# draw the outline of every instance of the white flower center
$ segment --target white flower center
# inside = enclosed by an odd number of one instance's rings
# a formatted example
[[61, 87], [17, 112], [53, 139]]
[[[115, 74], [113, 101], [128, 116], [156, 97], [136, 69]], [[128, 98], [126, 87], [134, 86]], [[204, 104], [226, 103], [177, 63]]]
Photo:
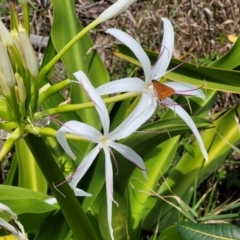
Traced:
[[153, 85], [151, 82], [150, 84], [146, 84], [145, 86], [147, 91], [150, 93], [154, 93], [154, 90]]
[[101, 147], [108, 146], [108, 140], [109, 142], [108, 136], [102, 136], [100, 139], [99, 143]]
[[149, 85], [145, 84], [145, 86], [146, 90], [149, 95], [155, 100], [159, 100], [156, 98], [156, 94], [152, 83], [147, 84]]

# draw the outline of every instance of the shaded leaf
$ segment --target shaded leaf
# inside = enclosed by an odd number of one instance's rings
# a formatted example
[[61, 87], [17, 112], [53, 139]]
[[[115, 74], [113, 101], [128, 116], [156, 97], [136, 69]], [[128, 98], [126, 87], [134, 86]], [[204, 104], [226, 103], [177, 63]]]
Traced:
[[208, 240], [215, 240], [219, 239], [224, 240], [235, 240], [240, 239], [240, 229], [237, 227], [231, 224], [204, 224], [198, 223], [198, 224], [183, 222], [178, 224], [177, 225], [177, 229], [184, 240], [203, 240], [201, 239]]

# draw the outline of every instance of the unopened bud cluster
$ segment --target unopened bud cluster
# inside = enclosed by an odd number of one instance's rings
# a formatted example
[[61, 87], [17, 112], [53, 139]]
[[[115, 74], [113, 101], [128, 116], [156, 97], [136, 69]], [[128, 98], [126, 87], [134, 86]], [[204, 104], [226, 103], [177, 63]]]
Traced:
[[[38, 85], [37, 81], [38, 71], [38, 62], [34, 51], [27, 33], [21, 24], [18, 25], [17, 30], [16, 28], [10, 31], [6, 27], [0, 19], [0, 79], [1, 95], [6, 99], [8, 108], [13, 121], [20, 123], [28, 114], [36, 109], [31, 109], [31, 106], [36, 106], [37, 97], [34, 97], [34, 94], [38, 95]], [[4, 119], [4, 112], [3, 114], [0, 109], [0, 117]], [[32, 102], [34, 98], [35, 103]]]

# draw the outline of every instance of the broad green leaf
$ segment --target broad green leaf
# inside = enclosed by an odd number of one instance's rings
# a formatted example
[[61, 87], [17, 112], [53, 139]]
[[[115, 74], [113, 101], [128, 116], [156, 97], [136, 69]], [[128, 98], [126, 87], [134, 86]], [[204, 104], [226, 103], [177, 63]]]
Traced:
[[[41, 69], [54, 57], [56, 53], [52, 40], [51, 36], [50, 35], [47, 46], [45, 49], [43, 58], [41, 64], [40, 69]], [[50, 77], [50, 75], [51, 77], [54, 71], [53, 67], [52, 69], [50, 69], [49, 73], [48, 73], [46, 78]], [[45, 79], [42, 79], [43, 83], [41, 83], [41, 86], [45, 84], [46, 84]]]
[[[142, 130], [147, 131], [155, 131], [152, 133], [137, 133], [132, 135], [128, 138], [121, 142], [130, 147], [137, 152], [140, 156], [144, 158], [144, 156], [158, 145], [159, 143], [164, 141], [169, 138], [169, 132], [172, 137], [179, 134], [188, 132], [190, 131], [188, 127], [181, 119], [175, 118], [177, 119], [169, 119], [165, 121], [159, 121], [158, 123], [149, 125], [149, 130], [147, 127]], [[99, 187], [104, 186], [105, 178], [105, 172], [104, 167], [105, 161], [104, 154], [101, 152], [95, 160], [94, 163], [88, 171], [88, 174], [82, 180], [79, 185], [83, 189], [88, 192], [90, 192], [93, 196], [88, 198], [84, 198], [82, 207], [86, 210], [92, 203], [97, 196], [95, 196], [99, 193], [100, 189]], [[114, 181], [115, 185], [114, 191], [115, 189], [122, 194], [124, 194], [126, 187], [127, 183], [132, 172], [136, 167], [126, 159], [120, 154], [114, 151], [114, 156], [117, 161], [118, 169], [118, 173]], [[212, 127], [212, 126], [208, 120], [198, 118], [194, 118], [194, 120], [197, 125], [201, 129]], [[95, 168], [97, 170], [95, 173]]]
[[[130, 195], [129, 207], [131, 210], [131, 215], [129, 227], [130, 228], [129, 233], [133, 239], [138, 237], [135, 235], [141, 228], [141, 223], [146, 216], [148, 212], [152, 209], [155, 203], [156, 199], [149, 197], [147, 193], [148, 193], [152, 190], [156, 191], [156, 187], [159, 180], [167, 171], [172, 164], [176, 154], [179, 143], [180, 136], [175, 137], [172, 134], [171, 130], [174, 130], [168, 125], [174, 118], [176, 122], [176, 120], [174, 112], [168, 109], [163, 115], [160, 121], [145, 125], [139, 130], [146, 130], [146, 135], [150, 134], [151, 131], [157, 133], [161, 126], [163, 127], [162, 131], [169, 131], [170, 129], [169, 135], [171, 138], [161, 143], [157, 146], [154, 144], [148, 148], [145, 146], [145, 151], [149, 152], [144, 158], [148, 171], [147, 171], [149, 179], [147, 181], [140, 177], [141, 172], [136, 168], [133, 173], [129, 182], [129, 197]], [[206, 101], [193, 97], [190, 101], [192, 112], [189, 112], [189, 114], [193, 115], [197, 114], [202, 115], [210, 110], [214, 101], [215, 95], [208, 94]], [[175, 100], [181, 105], [185, 105], [186, 99], [180, 96]], [[175, 125], [177, 129], [179, 127], [173, 123], [173, 128]], [[189, 111], [188, 106], [185, 110]], [[193, 149], [197, 146], [192, 146]], [[161, 130], [160, 132], [157, 134], [161, 134]], [[161, 212], [158, 214], [161, 215]]]
[[[71, 170], [75, 170], [77, 165], [71, 160], [69, 156], [66, 155], [61, 147], [58, 143], [56, 139], [52, 138], [45, 138], [45, 142], [49, 147], [49, 148], [57, 162], [61, 165], [61, 164], [65, 164], [71, 162], [71, 163], [76, 166]], [[60, 92], [59, 92], [50, 97], [45, 101], [41, 104], [41, 108], [45, 110], [46, 109], [53, 108], [57, 106], [65, 100], [61, 94]], [[79, 160], [83, 158], [86, 149], [89, 143], [85, 142], [77, 143], [73, 141], [69, 141], [69, 144], [72, 150], [75, 152], [76, 156], [78, 156]], [[49, 41], [47, 47], [45, 51], [44, 56], [41, 67], [42, 68], [54, 57], [56, 52], [53, 45], [51, 37], [50, 36]], [[81, 118], [74, 112], [68, 112], [60, 115], [58, 118], [59, 121], [64, 122], [71, 120], [81, 121]], [[48, 84], [52, 85], [51, 81], [49, 80], [52, 76], [53, 72], [53, 69], [51, 69], [48, 75], [40, 84], [43, 86], [46, 84]], [[51, 127], [57, 130], [60, 126], [53, 121], [51, 121], [50, 127]], [[69, 167], [69, 172], [71, 168], [72, 167], [66, 166]]]
[[[157, 122], [149, 125], [139, 129], [147, 132], [141, 132], [134, 134], [120, 142], [125, 144], [131, 148], [135, 151], [144, 159], [147, 154], [162, 142], [169, 139], [169, 133], [171, 137], [182, 134], [187, 133], [191, 131], [187, 125], [179, 118], [170, 118], [166, 120], [160, 120]], [[126, 185], [129, 180], [129, 178], [133, 171], [135, 166], [116, 152], [114, 157], [117, 159], [119, 172], [115, 179], [115, 187], [114, 189], [118, 191], [118, 193], [124, 194], [126, 187]], [[205, 129], [213, 126], [209, 122], [204, 119], [196, 118], [192, 118], [199, 129]], [[153, 133], [150, 132], [153, 131]]]
[[224, 224], [220, 223], [216, 224], [204, 224], [198, 223], [198, 224], [183, 222], [177, 224], [177, 229], [184, 240], [191, 240], [193, 239], [198, 240], [202, 239], [207, 240], [235, 240], [240, 239], [240, 229], [237, 227], [231, 224]]
[[[129, 212], [128, 229], [131, 239], [139, 239], [139, 235], [141, 230], [141, 226], [143, 221], [151, 209], [155, 205], [156, 199], [149, 196], [152, 190], [155, 190], [160, 178], [162, 177], [172, 164], [174, 158], [178, 147], [175, 140], [168, 140], [160, 144], [151, 150], [144, 158], [146, 166], [148, 179], [146, 180], [142, 175], [142, 173], [137, 167], [133, 172], [129, 181], [128, 188], [128, 196], [129, 200], [128, 209]], [[178, 141], [178, 137], [176, 140]]]
[[156, 239], [159, 240], [183, 240], [183, 238], [182, 238], [177, 230], [176, 226], [171, 226], [167, 228], [159, 235], [160, 236]]
[[[86, 53], [94, 46], [88, 35], [85, 35], [76, 43], [69, 50], [62, 58], [64, 64], [67, 72], [70, 79], [74, 79], [72, 74], [77, 71], [81, 70], [85, 72], [94, 86], [96, 87], [109, 81], [109, 76], [96, 50], [89, 53]], [[73, 0], [66, 1], [52, 0], [54, 10], [52, 30], [51, 34], [53, 43], [56, 50], [58, 52], [74, 37], [83, 29], [76, 16]], [[89, 124], [98, 128], [101, 127], [99, 123], [99, 117], [94, 108], [90, 109], [77, 111], [73, 114], [77, 114], [81, 120]], [[93, 193], [99, 192], [101, 188], [97, 190], [97, 186], [103, 187], [104, 181], [100, 181], [96, 176], [103, 174], [98, 170], [101, 169], [96, 167], [93, 175], [94, 167], [86, 173], [86, 179], [92, 179], [82, 184], [86, 185], [91, 184], [89, 189], [92, 190], [91, 185], [94, 189]], [[89, 101], [87, 94], [77, 82], [71, 84], [71, 103], [79, 103]], [[85, 142], [77, 143], [70, 142], [74, 144], [75, 149], [79, 148], [79, 152], [75, 151], [79, 162], [83, 159], [84, 155], [90, 151], [93, 145]], [[86, 206], [85, 210], [87, 210], [91, 202], [95, 198], [85, 198], [88, 203]], [[69, 117], [68, 120], [72, 120], [75, 118]], [[87, 191], [89, 186], [86, 186], [85, 190]]]
[[[127, 224], [127, 211], [126, 206], [122, 197], [115, 192], [114, 195], [114, 200], [118, 204], [113, 204], [112, 209], [112, 224], [114, 239], [117, 240], [125, 240], [127, 237], [126, 222]], [[98, 221], [99, 219], [99, 228], [101, 233], [104, 240], [111, 240], [108, 222], [107, 211], [106, 197], [104, 197], [99, 210]]]
[[[209, 89], [224, 91], [236, 93], [240, 93], [240, 83], [238, 80], [240, 77], [240, 71], [226, 70], [226, 68], [231, 66], [226, 65], [225, 69], [218, 68], [218, 63], [212, 64], [216, 67], [212, 67], [197, 66], [193, 64], [187, 63], [183, 63], [183, 61], [177, 60], [172, 58], [171, 62], [169, 66], [169, 70], [174, 69], [165, 75], [166, 78], [176, 81], [184, 82], [198, 86], [204, 86], [206, 82], [206, 88]], [[141, 66], [139, 62], [136, 59], [135, 55], [126, 46], [122, 45], [118, 45], [118, 48], [115, 52], [116, 55], [122, 58], [134, 63], [139, 66]], [[153, 65], [158, 58], [158, 53], [153, 52], [149, 51], [146, 51]], [[223, 67], [223, 62], [220, 63]]]
[[[0, 202], [4, 200], [4, 201], [9, 200], [16, 200], [16, 203], [18, 200], [31, 199], [35, 199], [41, 201], [43, 201], [49, 198], [50, 197], [45, 194], [42, 194], [42, 193], [19, 187], [10, 186], [1, 184], [0, 187]], [[52, 207], [50, 207], [52, 206], [46, 203], [47, 207], [48, 205], [50, 209], [56, 209]]]
[[[208, 89], [217, 90], [227, 92], [240, 93], [240, 85], [239, 81], [240, 73], [239, 71], [227, 70], [219, 68], [196, 66], [193, 64], [185, 63], [172, 71], [167, 74], [166, 73], [166, 77], [172, 80], [177, 81], [183, 82], [191, 84], [198, 86], [204, 86]], [[170, 69], [182, 64], [182, 61], [174, 59], [171, 60]]]
[[104, 240], [101, 235], [101, 233], [99, 227], [98, 220], [97, 216], [93, 216], [93, 214], [91, 214], [88, 212], [87, 211], [87, 216], [91, 224], [92, 225], [95, 232], [98, 237], [98, 240]]
[[[57, 164], [53, 158], [47, 147], [42, 139], [33, 135], [29, 134], [24, 139], [26, 142], [43, 173], [48, 183], [52, 193], [53, 193], [75, 237], [79, 239], [97, 239], [97, 238], [82, 208], [69, 185], [66, 181], [62, 173]], [[81, 225], [78, 224], [78, 221], [81, 221]], [[43, 161], [43, 159], [47, 159], [47, 161]], [[56, 189], [56, 184], [58, 184]], [[63, 196], [67, 196], [66, 198]], [[59, 184], [64, 183], [66, 184]]]
[[35, 160], [23, 139], [20, 139], [15, 143], [18, 162], [19, 178], [19, 185], [20, 187], [30, 189], [38, 192], [45, 193], [47, 192], [47, 185], [46, 181], [37, 164]]
[[117, 127], [122, 123], [127, 116], [126, 117], [127, 110], [128, 112], [129, 105], [131, 101], [131, 99], [129, 99], [124, 101], [115, 103], [110, 113], [110, 117], [111, 121], [110, 131], [114, 130]]
[[57, 208], [43, 201], [49, 198], [44, 194], [26, 189], [18, 187], [7, 186], [5, 185], [0, 185], [0, 202], [6, 205], [14, 212], [18, 215], [19, 220], [24, 226], [26, 232], [34, 232], [38, 231], [40, 227], [46, 220], [48, 218], [57, 210]]
[[[96, 50], [87, 54], [87, 52], [94, 46], [88, 35], [85, 35], [75, 44], [70, 48], [68, 52], [63, 55], [62, 60], [66, 68], [68, 75], [70, 79], [74, 79], [72, 74], [77, 71], [81, 70], [85, 72], [88, 76], [95, 87], [99, 86], [104, 83], [108, 82], [109, 80], [108, 74]], [[57, 52], [62, 49], [65, 45], [83, 29], [76, 16], [73, 0], [63, 1], [56, 0], [52, 0], [53, 8], [53, 20], [51, 34], [54, 45]], [[77, 113], [81, 118], [85, 122], [96, 127], [100, 126], [99, 125], [99, 117], [94, 109], [86, 109], [88, 110], [77, 111]], [[80, 85], [76, 83], [72, 83], [71, 90], [71, 97], [72, 103], [79, 103], [89, 101], [86, 93], [85, 93]]]
[[18, 186], [18, 163], [17, 156], [18, 155], [14, 154], [13, 159], [11, 163], [10, 169], [8, 173], [7, 177], [4, 183], [6, 185]]
[[61, 210], [58, 210], [55, 214], [48, 219], [39, 230], [36, 237], [35, 236], [34, 240], [44, 240], [48, 239], [55, 240], [69, 240], [73, 238], [71, 231]]
[[[197, 146], [194, 150], [195, 159], [190, 154], [185, 154], [168, 176], [165, 183], [162, 184], [158, 192], [161, 195], [173, 195], [173, 193], [183, 199], [189, 190], [193, 185], [196, 178], [200, 181], [213, 172], [220, 166], [232, 150], [227, 143], [228, 142], [234, 145], [239, 141], [238, 128], [235, 121], [233, 108], [223, 113], [219, 117], [214, 123], [216, 128], [207, 130], [201, 135], [209, 155], [209, 159], [208, 162], [204, 162], [200, 149]], [[161, 217], [162, 227], [170, 225], [176, 221], [177, 213], [173, 214], [174, 211], [169, 212], [172, 208], [171, 206], [159, 199], [146, 219], [143, 225], [148, 229], [152, 229], [158, 220], [156, 213], [161, 211]], [[197, 145], [196, 140], [192, 145]], [[203, 161], [204, 164], [202, 168], [201, 168]]]
[[215, 61], [211, 64], [209, 65], [216, 67], [226, 69], [234, 69], [240, 65], [239, 50], [240, 52], [240, 37], [238, 37], [237, 40], [229, 51], [221, 57]]

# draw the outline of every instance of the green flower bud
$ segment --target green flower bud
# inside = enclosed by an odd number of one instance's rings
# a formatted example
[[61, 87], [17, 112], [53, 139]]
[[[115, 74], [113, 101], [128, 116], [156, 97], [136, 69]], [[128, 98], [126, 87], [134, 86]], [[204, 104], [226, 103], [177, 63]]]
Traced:
[[1, 71], [0, 73], [0, 84], [2, 92], [3, 95], [7, 97], [8, 97], [12, 94], [10, 94], [10, 90], [7, 84], [7, 82], [3, 74], [2, 73]]
[[19, 74], [17, 73], [15, 73], [15, 77], [17, 82], [18, 87], [18, 91], [19, 97], [20, 102], [23, 102], [24, 103], [26, 99], [26, 93], [25, 86], [23, 80]]
[[14, 42], [12, 37], [8, 30], [5, 26], [1, 20], [0, 21], [0, 36], [5, 43], [5, 44], [9, 46], [13, 46]]
[[24, 53], [26, 61], [29, 71], [30, 72], [32, 76], [36, 77], [38, 74], [38, 61], [35, 54], [34, 50], [31, 44], [30, 39], [26, 31], [22, 25], [20, 24], [18, 28], [19, 35], [20, 37], [21, 43]]
[[11, 32], [12, 38], [13, 36], [14, 43], [20, 55], [24, 69], [28, 69], [26, 60], [22, 44], [19, 34], [16, 29], [13, 29]]
[[10, 88], [12, 88], [15, 84], [15, 79], [11, 63], [8, 55], [7, 50], [2, 40], [0, 40], [0, 70], [5, 78], [7, 86]]

